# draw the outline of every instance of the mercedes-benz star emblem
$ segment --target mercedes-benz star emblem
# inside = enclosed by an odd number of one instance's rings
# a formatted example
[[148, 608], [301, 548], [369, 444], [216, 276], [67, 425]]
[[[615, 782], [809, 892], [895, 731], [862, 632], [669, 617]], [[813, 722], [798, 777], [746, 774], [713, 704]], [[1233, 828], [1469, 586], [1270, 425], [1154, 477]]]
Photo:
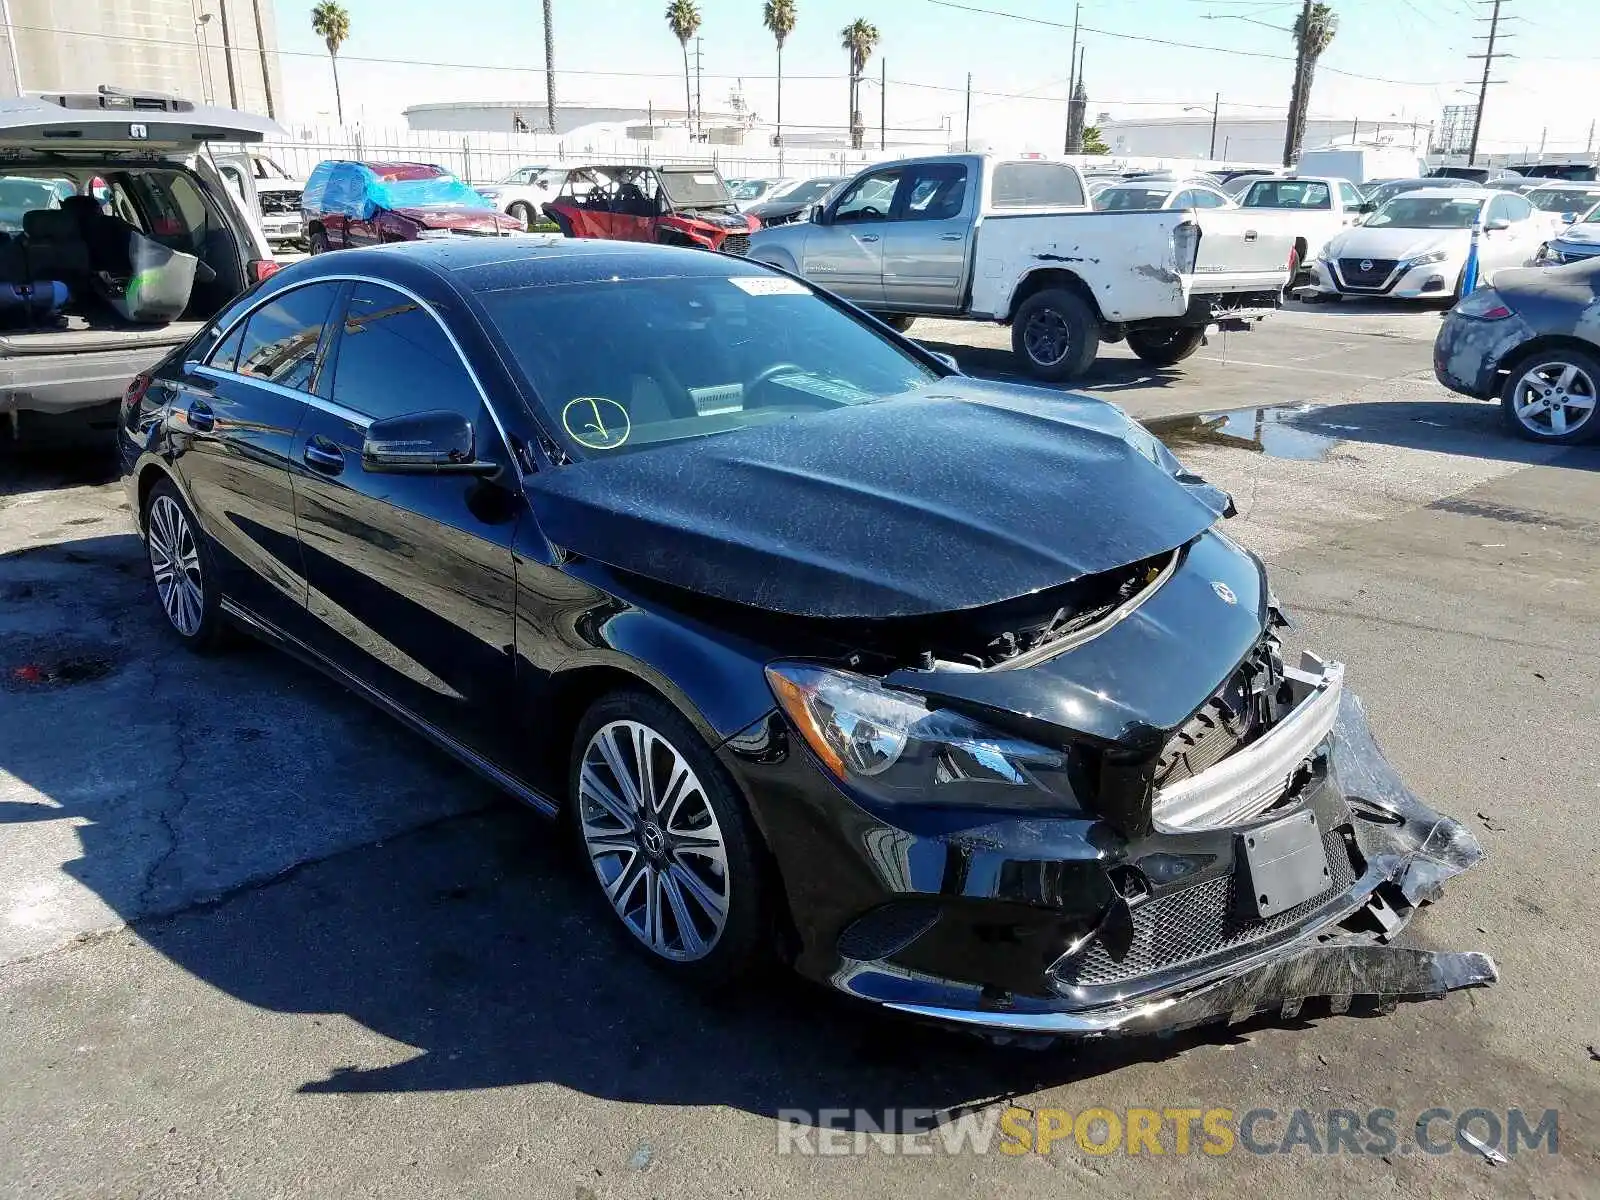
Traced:
[[1372, 260], [1362, 260], [1360, 264], [1360, 268], [1362, 272], [1372, 272], [1374, 264]]
[[1237, 597], [1233, 590], [1225, 583], [1215, 580], [1211, 585], [1213, 590], [1222, 601], [1230, 605], [1237, 604]]

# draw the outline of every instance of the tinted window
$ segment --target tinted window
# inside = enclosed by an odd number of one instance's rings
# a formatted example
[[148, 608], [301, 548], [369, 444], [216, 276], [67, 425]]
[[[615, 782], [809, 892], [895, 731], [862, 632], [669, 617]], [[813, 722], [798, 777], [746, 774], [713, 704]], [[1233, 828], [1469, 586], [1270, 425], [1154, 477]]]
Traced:
[[234, 369], [243, 375], [268, 380], [281, 386], [309, 391], [320, 340], [339, 286], [333, 283], [319, 283], [292, 290], [258, 309], [245, 322]]
[[1365, 222], [1370, 229], [1391, 226], [1399, 228], [1469, 228], [1476, 223], [1483, 208], [1483, 201], [1477, 197], [1421, 194], [1402, 196], [1392, 200]]
[[246, 323], [241, 321], [216, 349], [209, 360], [209, 364], [219, 369], [230, 371], [235, 370], [239, 351], [245, 331]]
[[915, 168], [900, 220], [943, 220], [957, 217], [962, 211], [967, 182], [967, 168], [960, 164], [931, 164]]
[[886, 219], [891, 206], [895, 188], [903, 172], [898, 169], [876, 172], [862, 178], [845, 192], [834, 211], [834, 220], [840, 222]]
[[1085, 201], [1080, 177], [1074, 169], [1063, 164], [1043, 162], [1003, 162], [994, 167], [992, 183], [992, 206], [996, 208], [1054, 207], [1081, 206]]
[[1095, 208], [1105, 211], [1152, 211], [1162, 209], [1171, 194], [1171, 188], [1113, 187], [1105, 190], [1096, 197]]
[[729, 260], [728, 273], [547, 284], [480, 293], [481, 300], [544, 411], [546, 425], [581, 458], [631, 451], [657, 443], [721, 433], [752, 425], [794, 421], [794, 437], [828, 436], [826, 428], [811, 433], [803, 418], [908, 392], [934, 382], [938, 374], [893, 340], [816, 296], [806, 284]]
[[415, 301], [391, 288], [359, 283], [352, 292], [343, 323], [331, 395], [336, 403], [375, 419], [431, 410], [453, 410], [473, 420], [479, 416], [482, 401], [460, 357], [435, 319]]
[[1600, 200], [1600, 188], [1592, 190], [1564, 189], [1538, 189], [1527, 194], [1528, 201], [1536, 207], [1547, 212], [1561, 213], [1586, 211]]
[[1259, 208], [1294, 208], [1331, 209], [1331, 195], [1327, 183], [1298, 180], [1262, 180], [1252, 185], [1243, 202], [1244, 207]]

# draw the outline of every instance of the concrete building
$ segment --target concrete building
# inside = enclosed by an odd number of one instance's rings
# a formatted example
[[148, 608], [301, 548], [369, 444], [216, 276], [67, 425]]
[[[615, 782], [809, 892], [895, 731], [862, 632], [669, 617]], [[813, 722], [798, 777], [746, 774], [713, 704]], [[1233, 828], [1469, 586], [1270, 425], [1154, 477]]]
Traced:
[[0, 0], [0, 95], [16, 96], [26, 92], [92, 91], [101, 84], [175, 94], [187, 99], [277, 116], [283, 111], [274, 0]]
[[[509, 100], [423, 103], [402, 110], [409, 128], [416, 131], [463, 132], [546, 133], [546, 107], [542, 101]], [[555, 134], [561, 135], [596, 126], [615, 127], [618, 133], [636, 141], [683, 139], [686, 111], [665, 107], [556, 104]], [[725, 145], [755, 144], [759, 137], [752, 122], [740, 113], [707, 111], [699, 116], [708, 143]]]
[[[1176, 117], [1121, 120], [1103, 118], [1095, 123], [1113, 155], [1205, 160], [1211, 159], [1212, 117], [1208, 111]], [[1214, 159], [1219, 162], [1280, 164], [1287, 126], [1283, 119], [1223, 117], [1217, 122]], [[1426, 150], [1430, 126], [1397, 121], [1313, 120], [1307, 122], [1303, 144], [1308, 150], [1337, 142], [1349, 144], [1353, 136], [1362, 143], [1383, 142]]]

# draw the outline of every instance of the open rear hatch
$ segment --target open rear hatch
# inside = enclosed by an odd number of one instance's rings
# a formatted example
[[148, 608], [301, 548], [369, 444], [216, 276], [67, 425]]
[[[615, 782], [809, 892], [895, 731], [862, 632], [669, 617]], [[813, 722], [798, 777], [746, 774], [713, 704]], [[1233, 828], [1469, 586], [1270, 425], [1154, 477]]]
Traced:
[[131, 93], [104, 86], [94, 93], [60, 93], [0, 99], [0, 149], [15, 148], [40, 152], [132, 150], [192, 152], [207, 142], [257, 143], [267, 136], [288, 136], [272, 119], [231, 109], [199, 105], [173, 97], [150, 93]]

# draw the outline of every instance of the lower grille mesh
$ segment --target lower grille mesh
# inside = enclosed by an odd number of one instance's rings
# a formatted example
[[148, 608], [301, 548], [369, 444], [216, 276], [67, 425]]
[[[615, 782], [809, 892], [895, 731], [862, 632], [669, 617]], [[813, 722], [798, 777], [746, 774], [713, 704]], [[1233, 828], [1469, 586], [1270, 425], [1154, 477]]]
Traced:
[[1134, 932], [1130, 949], [1121, 961], [1114, 960], [1101, 942], [1096, 940], [1081, 956], [1054, 969], [1053, 973], [1066, 983], [1082, 987], [1108, 986], [1153, 974], [1285, 932], [1352, 887], [1357, 877], [1341, 829], [1324, 833], [1323, 846], [1329, 862], [1331, 885], [1326, 892], [1266, 920], [1243, 918], [1235, 909], [1235, 878], [1230, 874], [1138, 906], [1132, 912]]

